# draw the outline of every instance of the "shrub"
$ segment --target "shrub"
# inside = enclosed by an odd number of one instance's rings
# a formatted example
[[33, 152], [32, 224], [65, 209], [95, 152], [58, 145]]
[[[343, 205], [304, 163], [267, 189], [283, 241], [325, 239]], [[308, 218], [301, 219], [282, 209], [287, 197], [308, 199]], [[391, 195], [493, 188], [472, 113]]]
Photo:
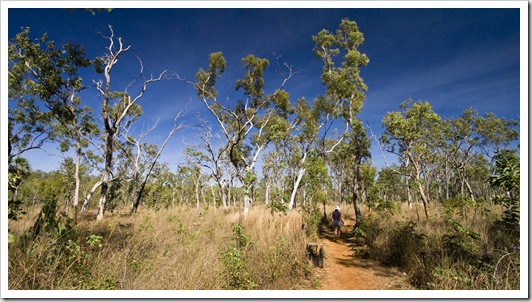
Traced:
[[318, 240], [318, 234], [322, 216], [317, 205], [308, 205], [303, 207], [302, 212], [304, 227], [307, 236], [312, 240]]
[[417, 257], [424, 248], [424, 241], [425, 235], [416, 232], [416, 223], [410, 220], [396, 223], [396, 228], [391, 229], [386, 248], [382, 248], [388, 252], [384, 257], [384, 264], [397, 266], [409, 271], [413, 269], [417, 262]]
[[227, 278], [227, 285], [226, 289], [241, 290], [252, 290], [257, 286], [256, 283], [252, 281], [251, 276], [246, 265], [243, 253], [237, 248], [232, 245], [228, 244], [222, 252], [221, 256], [225, 269], [224, 273]]
[[222, 251], [221, 256], [225, 270], [224, 274], [227, 276], [227, 289], [246, 290], [253, 290], [257, 285], [252, 279], [246, 264], [245, 255], [247, 248], [253, 245], [250, 238], [246, 233], [243, 227], [239, 224], [234, 223], [232, 226], [232, 238], [235, 242], [236, 247], [231, 244], [227, 244], [225, 249]]
[[367, 245], [370, 250], [377, 248], [377, 240], [382, 233], [382, 229], [380, 225], [379, 226], [379, 221], [368, 215], [362, 219], [362, 223], [358, 227], [354, 229], [354, 234], [356, 238], [361, 238], [366, 245]]

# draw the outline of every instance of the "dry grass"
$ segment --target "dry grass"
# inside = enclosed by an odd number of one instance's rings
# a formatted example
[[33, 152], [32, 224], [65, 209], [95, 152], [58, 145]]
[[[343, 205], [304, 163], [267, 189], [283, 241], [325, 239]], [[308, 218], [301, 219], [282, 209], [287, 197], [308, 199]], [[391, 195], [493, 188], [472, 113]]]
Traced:
[[376, 212], [368, 213], [364, 216], [365, 224], [355, 233], [359, 239], [359, 244], [367, 246], [359, 248], [361, 255], [379, 260], [390, 265], [399, 266], [410, 273], [411, 280], [415, 286], [422, 289], [465, 290], [498, 290], [519, 289], [519, 251], [512, 251], [511, 247], [498, 245], [497, 241], [504, 242], [501, 235], [493, 232], [495, 220], [501, 217], [502, 210], [501, 206], [490, 206], [482, 209], [470, 207], [448, 213], [441, 205], [432, 205], [430, 219], [425, 217], [422, 205], [416, 205], [409, 209], [406, 204], [400, 208], [398, 213], [394, 215]]
[[[127, 208], [117, 209], [101, 222], [94, 221], [95, 213], [91, 212], [81, 215], [77, 234], [66, 233], [58, 237], [42, 235], [34, 239], [24, 239], [23, 234], [32, 226], [39, 209], [30, 209], [21, 221], [9, 221], [9, 230], [20, 239], [9, 247], [8, 285], [10, 289], [111, 289], [134, 290], [175, 290], [254, 289], [274, 290], [312, 288], [312, 269], [306, 260], [305, 247], [308, 239], [302, 226], [304, 219], [297, 210], [285, 215], [277, 213], [272, 215], [269, 209], [259, 205], [252, 208], [247, 217], [242, 216], [240, 209], [226, 209], [175, 207], [158, 211], [142, 208], [140, 213], [130, 214]], [[408, 272], [414, 285], [426, 289], [515, 289], [519, 287], [519, 252], [509, 254], [493, 244], [493, 221], [501, 212], [500, 207], [492, 207], [482, 214], [472, 211], [450, 215], [439, 206], [431, 206], [431, 218], [426, 220], [421, 204], [410, 209], [405, 205], [395, 214], [369, 211], [363, 207], [363, 226], [354, 231], [356, 242], [367, 245], [361, 251], [367, 256], [395, 266], [401, 265], [403, 270]], [[354, 210], [349, 206], [342, 206], [343, 219], [355, 219]], [[450, 217], [464, 229], [454, 230], [446, 219]], [[326, 208], [328, 219], [335, 205], [331, 205]], [[469, 238], [468, 231], [479, 235], [476, 239]], [[463, 252], [472, 256], [461, 258]], [[453, 243], [458, 250], [453, 252]]]
[[[310, 270], [305, 259], [305, 236], [301, 226], [302, 217], [296, 211], [287, 215], [272, 214], [264, 207], [256, 206], [249, 213], [248, 217], [242, 217], [238, 209], [198, 209], [187, 207], [178, 207], [157, 211], [143, 208], [139, 214], [128, 214], [127, 209], [117, 210], [100, 222], [94, 221], [95, 213], [84, 213], [79, 224], [79, 232], [75, 246], [79, 247], [79, 252], [74, 254], [69, 250], [60, 257], [52, 257], [50, 245], [58, 245], [57, 240], [47, 237], [31, 240], [20, 240], [9, 249], [9, 289], [103, 289], [148, 290], [193, 289], [198, 290], [231, 289], [231, 268], [224, 263], [223, 252], [229, 246], [237, 246], [232, 225], [241, 225], [244, 236], [249, 237], [250, 244], [245, 247], [239, 247], [243, 256], [237, 260], [243, 263], [254, 289], [296, 289], [304, 287]], [[20, 237], [32, 224], [32, 215], [27, 215], [22, 221], [9, 222], [10, 231]], [[66, 266], [58, 262], [72, 263]]]

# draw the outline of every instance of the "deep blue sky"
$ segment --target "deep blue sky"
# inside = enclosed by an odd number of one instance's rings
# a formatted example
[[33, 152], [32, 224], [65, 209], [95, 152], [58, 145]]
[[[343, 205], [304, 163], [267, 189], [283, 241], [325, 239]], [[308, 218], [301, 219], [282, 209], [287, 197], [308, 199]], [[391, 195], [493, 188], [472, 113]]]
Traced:
[[[274, 53], [282, 56], [282, 60], [301, 72], [285, 87], [294, 102], [303, 95], [310, 101], [325, 90], [320, 80], [322, 65], [312, 51], [313, 45], [311, 37], [323, 29], [336, 30], [343, 17], [355, 21], [366, 38], [360, 50], [368, 55], [370, 63], [360, 72], [368, 87], [365, 104], [359, 117], [369, 124], [378, 137], [381, 133], [381, 119], [387, 112], [399, 110], [399, 104], [409, 98], [431, 102], [435, 112], [446, 118], [456, 117], [467, 108], [474, 107], [481, 114], [492, 111], [499, 117], [520, 120], [520, 20], [519, 9], [464, 9], [458, 8], [436, 9], [398, 9], [394, 8], [370, 9], [115, 9], [111, 12], [94, 15], [79, 11], [72, 13], [65, 9], [8, 9], [8, 39], [12, 38], [24, 26], [29, 26], [34, 39], [45, 33], [59, 44], [70, 41], [81, 43], [92, 57], [103, 54], [108, 44], [98, 33], [109, 34], [108, 24], [112, 25], [116, 36], [121, 36], [127, 45], [131, 45], [130, 57], [119, 63], [115, 89], [120, 90], [138, 74], [138, 63], [133, 54], [142, 59], [146, 74], [157, 74], [164, 69], [192, 80], [199, 67], [207, 68], [208, 54], [221, 50], [227, 60], [227, 70], [220, 85], [227, 85], [219, 96], [235, 103], [238, 96], [233, 92], [234, 79], [244, 74], [239, 60], [249, 54], [270, 59], [271, 63], [266, 81], [267, 87], [274, 87], [281, 81], [274, 71]], [[143, 119], [145, 127], [160, 116], [161, 124], [150, 140], [157, 143], [163, 141], [174, 114], [186, 107], [188, 118], [207, 113], [191, 88], [178, 81], [166, 81], [149, 87], [145, 97], [138, 103], [145, 109]], [[48, 145], [47, 153], [33, 152], [30, 161], [33, 169], [57, 168], [61, 159], [53, 146]], [[170, 163], [181, 161], [182, 139], [191, 133], [184, 131], [176, 135], [164, 154], [163, 160]], [[85, 101], [94, 106], [96, 115], [100, 112], [96, 91], [84, 95]], [[374, 163], [380, 167], [384, 166], [382, 155], [374, 141], [372, 152]], [[96, 75], [88, 74], [85, 79], [89, 84]]]

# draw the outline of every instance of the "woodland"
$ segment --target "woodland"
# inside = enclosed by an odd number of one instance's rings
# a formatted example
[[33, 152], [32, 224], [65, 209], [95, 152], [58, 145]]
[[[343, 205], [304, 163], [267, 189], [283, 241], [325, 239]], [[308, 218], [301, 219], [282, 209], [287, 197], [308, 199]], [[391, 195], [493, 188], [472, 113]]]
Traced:
[[[8, 289], [92, 289], [103, 290], [130, 289], [233, 289], [320, 289], [319, 269], [306, 260], [305, 243], [321, 241], [331, 222], [330, 213], [336, 204], [351, 212], [354, 225], [344, 229], [344, 236], [354, 241], [353, 256], [400, 269], [414, 289], [520, 290], [520, 151], [509, 147], [519, 140], [518, 122], [468, 109], [456, 117], [446, 118], [433, 111], [430, 102], [408, 99], [382, 117], [383, 134], [377, 138], [357, 116], [363, 109], [367, 87], [360, 73], [370, 60], [359, 48], [365, 37], [353, 20], [342, 19], [337, 29], [324, 29], [311, 37], [317, 59], [324, 65], [321, 77], [325, 93], [312, 100], [291, 98], [285, 87], [297, 72], [289, 65], [250, 55], [242, 58], [242, 77], [232, 84], [241, 97], [228, 103], [218, 86], [227, 66], [223, 53], [214, 51], [197, 70], [194, 80], [164, 72], [147, 77], [139, 57], [138, 74], [129, 79], [116, 79], [114, 71], [124, 56], [133, 56], [134, 45], [126, 45], [110, 25], [102, 39], [103, 55], [89, 59], [84, 49], [74, 41], [59, 46], [49, 36], [33, 37], [29, 28], [22, 29], [9, 43], [8, 182], [9, 254]], [[191, 123], [184, 120], [184, 111], [177, 107], [174, 125], [161, 145], [147, 144], [145, 139], [155, 127], [133, 133], [137, 119], [143, 114], [143, 99], [159, 81], [171, 81], [192, 87], [209, 115]], [[186, 163], [174, 167], [159, 161], [162, 151], [176, 133], [192, 129], [199, 144], [185, 148]], [[25, 155], [31, 150], [43, 148], [51, 140], [65, 155], [58, 171], [32, 170]], [[371, 162], [371, 140], [377, 141], [383, 153], [396, 156], [397, 162], [379, 169]], [[264, 71], [275, 67], [281, 78], [274, 90], [265, 89]], [[102, 102], [100, 108], [89, 107], [79, 93], [91, 88]], [[92, 70], [94, 78], [81, 78], [81, 71]], [[121, 87], [114, 82], [134, 82], [133, 86]]]

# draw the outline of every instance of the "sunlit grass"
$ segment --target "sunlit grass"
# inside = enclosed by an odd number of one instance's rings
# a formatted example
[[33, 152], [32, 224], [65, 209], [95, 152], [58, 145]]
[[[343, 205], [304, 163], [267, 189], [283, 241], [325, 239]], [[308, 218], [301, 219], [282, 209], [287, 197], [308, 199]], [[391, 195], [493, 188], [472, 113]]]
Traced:
[[[191, 208], [183, 206], [157, 211], [144, 208], [137, 214], [129, 214], [127, 209], [118, 209], [99, 222], [94, 221], [95, 213], [84, 213], [80, 219], [77, 245], [83, 253], [78, 258], [62, 259], [77, 262], [73, 265], [89, 270], [83, 277], [85, 281], [79, 283], [68, 281], [66, 277], [79, 278], [79, 273], [60, 271], [64, 267], [53, 263], [43, 263], [43, 258], [49, 257], [46, 246], [54, 242], [53, 238], [43, 237], [25, 244], [18, 242], [10, 248], [9, 289], [103, 289], [148, 290], [193, 289], [198, 290], [229, 289], [230, 273], [224, 265], [222, 253], [228, 245], [236, 246], [232, 225], [239, 224], [252, 242], [245, 249], [241, 247], [244, 262], [257, 289], [300, 289], [307, 286], [306, 282], [310, 269], [305, 258], [305, 235], [301, 227], [302, 216], [295, 211], [287, 215], [279, 214], [272, 215], [269, 209], [256, 205], [247, 217], [243, 217], [240, 209]], [[22, 221], [10, 222], [10, 230], [20, 238], [31, 225], [31, 216], [27, 215]], [[56, 276], [61, 274], [65, 275], [65, 282]], [[88, 238], [95, 239], [95, 243]]]

